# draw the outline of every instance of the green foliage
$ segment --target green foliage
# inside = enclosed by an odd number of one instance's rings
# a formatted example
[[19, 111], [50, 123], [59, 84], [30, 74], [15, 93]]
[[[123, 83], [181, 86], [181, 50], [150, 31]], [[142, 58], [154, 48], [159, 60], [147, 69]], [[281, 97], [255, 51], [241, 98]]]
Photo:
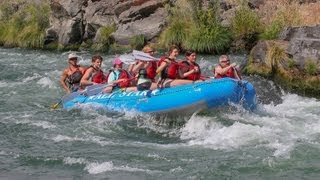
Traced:
[[274, 21], [270, 24], [272, 25], [267, 26], [264, 32], [260, 35], [260, 39], [266, 40], [270, 40], [277, 39], [277, 37], [280, 33], [284, 27], [284, 23], [283, 25], [280, 21]]
[[163, 31], [161, 36], [160, 38], [160, 42], [164, 47], [168, 47], [173, 44], [175, 44], [179, 46], [183, 46], [181, 45], [186, 41], [187, 37], [189, 34], [189, 28], [193, 25], [189, 23], [184, 21], [176, 21], [174, 22], [173, 22]]
[[294, 60], [290, 58], [290, 60], [289, 58], [287, 62], [288, 64], [288, 68], [292, 69], [293, 67], [294, 69], [295, 64], [296, 64]]
[[273, 19], [270, 24], [265, 25], [264, 29], [265, 29], [263, 33], [259, 37], [264, 40], [268, 40], [277, 39], [278, 36], [285, 27], [292, 26], [296, 26], [300, 24], [301, 22], [300, 15], [298, 10], [299, 6], [296, 6], [290, 3], [287, 4], [279, 7], [278, 8], [278, 9], [274, 15]]
[[111, 35], [114, 31], [115, 33], [116, 28], [115, 25], [111, 25], [113, 26], [109, 26], [101, 27], [100, 31], [100, 35], [101, 37], [100, 41], [103, 42], [110, 44], [111, 44], [113, 40], [112, 41]]
[[226, 49], [229, 44], [231, 39], [231, 35], [227, 28], [223, 27], [218, 20], [217, 11], [216, 5], [211, 3], [210, 8], [206, 9], [201, 8], [201, 2], [194, 0], [178, 0], [175, 7], [170, 9], [169, 14], [171, 14], [167, 28], [163, 31], [160, 37], [160, 42], [164, 47], [168, 47], [173, 44], [175, 44], [183, 48], [205, 53], [220, 52]]
[[[45, 30], [49, 25], [49, 11], [50, 13], [49, 5], [45, 3], [41, 4], [30, 3], [25, 5], [21, 6], [21, 8], [14, 12], [9, 8], [9, 10], [3, 11], [1, 9], [2, 14], [0, 24], [1, 29], [0, 32], [0, 44], [9, 47], [13, 47], [17, 46], [27, 48], [43, 48], [44, 37]], [[9, 3], [4, 5], [4, 7], [12, 7], [12, 4]]]
[[101, 27], [98, 31], [99, 34], [100, 32], [99, 41], [93, 44], [92, 43], [91, 50], [96, 51], [102, 51], [106, 52], [109, 51], [110, 47], [114, 42], [114, 40], [111, 35], [116, 29], [115, 25], [111, 25], [113, 26], [109, 26]]
[[187, 49], [196, 50], [194, 51], [205, 53], [220, 52], [224, 50], [228, 47], [229, 44], [231, 39], [231, 35], [230, 31], [226, 28], [222, 26], [219, 23], [216, 16], [215, 15], [215, 11], [211, 9], [206, 10], [208, 11], [203, 10], [198, 12], [198, 21], [197, 25], [194, 26], [190, 28], [190, 34], [188, 35], [184, 45]]
[[317, 66], [315, 62], [313, 60], [309, 59], [308, 59], [305, 64], [304, 68], [306, 72], [306, 74], [312, 76], [312, 75], [316, 75], [317, 73]]
[[238, 39], [251, 39], [247, 37], [250, 36], [252, 36], [252, 34], [255, 34], [261, 31], [260, 29], [261, 25], [259, 18], [257, 14], [257, 13], [252, 10], [247, 6], [243, 6], [243, 5], [238, 9], [236, 10], [235, 15], [232, 19], [231, 22], [231, 29], [235, 38]]
[[137, 35], [130, 38], [130, 46], [134, 49], [139, 49], [141, 50], [144, 46], [146, 44], [146, 40], [145, 36], [141, 34], [142, 35]]

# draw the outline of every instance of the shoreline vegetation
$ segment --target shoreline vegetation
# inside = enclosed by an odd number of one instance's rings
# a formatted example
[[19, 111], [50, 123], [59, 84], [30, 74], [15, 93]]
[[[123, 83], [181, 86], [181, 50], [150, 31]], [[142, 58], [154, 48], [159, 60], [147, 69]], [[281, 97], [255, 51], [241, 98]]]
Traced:
[[[173, 44], [179, 45], [182, 49], [189, 49], [194, 50], [200, 53], [213, 54], [219, 54], [225, 52], [248, 52], [260, 40], [272, 40], [277, 39], [279, 34], [287, 27], [294, 26], [310, 26], [320, 24], [320, 18], [315, 16], [319, 15], [320, 4], [314, 5], [301, 5], [298, 0], [281, 0], [274, 2], [271, 0], [266, 0], [262, 10], [250, 8], [249, 0], [225, 0], [231, 2], [235, 7], [232, 15], [229, 16], [225, 23], [221, 21], [225, 20], [221, 13], [221, 1], [208, 1], [208, 5], [204, 7], [200, 0], [177, 0], [174, 6], [168, 3], [164, 6], [169, 15], [167, 24], [157, 40], [153, 45], [159, 48], [166, 48]], [[45, 44], [45, 34], [50, 25], [50, 2], [47, 0], [40, 0], [36, 2], [25, 0], [16, 0], [8, 2], [0, 2], [0, 45], [6, 47], [19, 47], [35, 49], [50, 49], [54, 50], [85, 49], [107, 52], [111, 49], [121, 49], [120, 45], [115, 43], [112, 39], [112, 34], [116, 29], [114, 24], [100, 28], [100, 41], [98, 44], [88, 42], [80, 44], [74, 44], [67, 47], [57, 44]], [[143, 35], [139, 34], [131, 37], [129, 45], [124, 45], [123, 49], [130, 48], [139, 48], [148, 43]]]
[[[298, 0], [264, 0], [262, 5], [258, 8], [254, 8], [250, 0], [224, 0], [212, 1], [208, 0], [205, 6], [204, 1], [192, 0], [178, 0], [173, 4], [167, 1], [164, 6], [169, 15], [166, 21], [166, 25], [155, 40], [148, 42], [144, 35], [138, 34], [131, 37], [127, 45], [120, 45], [115, 42], [112, 36], [117, 27], [113, 24], [99, 28], [100, 37], [98, 42], [87, 40], [80, 43], [72, 44], [64, 46], [56, 42], [46, 44], [46, 31], [50, 26], [50, 1], [46, 0], [31, 1], [25, 0], [17, 0], [8, 2], [0, 2], [0, 46], [5, 47], [18, 47], [34, 49], [64, 50], [88, 50], [109, 53], [119, 53], [127, 51], [130, 49], [140, 49], [147, 43], [151, 43], [156, 49], [165, 49], [171, 45], [176, 44], [183, 50], [189, 49], [206, 54], [237, 53], [250, 53], [258, 42], [265, 41], [277, 41], [280, 34], [288, 27], [316, 26], [320, 24], [320, 2], [314, 3], [302, 3]], [[298, 67], [298, 63], [289, 56], [281, 45], [274, 43], [266, 51], [266, 57], [264, 62], [257, 63], [251, 56], [243, 72], [249, 74], [257, 74], [274, 80], [287, 89], [296, 91], [304, 95], [320, 98], [320, 77], [319, 79], [320, 70], [319, 59], [307, 59], [302, 66]], [[226, 14], [224, 9], [233, 9], [232, 13]], [[222, 2], [229, 5], [222, 7]]]

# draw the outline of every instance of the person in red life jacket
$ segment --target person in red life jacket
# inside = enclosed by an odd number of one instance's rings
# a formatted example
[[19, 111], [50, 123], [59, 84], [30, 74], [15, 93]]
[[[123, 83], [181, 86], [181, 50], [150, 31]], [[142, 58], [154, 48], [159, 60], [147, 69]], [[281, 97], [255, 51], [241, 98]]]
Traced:
[[[122, 88], [124, 88], [125, 91], [126, 89], [126, 88], [130, 86], [130, 83], [131, 79], [129, 73], [125, 70], [123, 68], [123, 63], [119, 58], [115, 58], [113, 62], [114, 70], [112, 70], [110, 71], [107, 79], [107, 83], [110, 84], [114, 84], [111, 86], [106, 87], [103, 92], [106, 93], [110, 93], [113, 91], [118, 90]], [[134, 89], [136, 89], [135, 87]]]
[[241, 80], [241, 78], [240, 74], [236, 68], [236, 63], [234, 63], [230, 64], [230, 60], [227, 55], [221, 55], [219, 59], [219, 65], [214, 68], [213, 71], [214, 74], [216, 79], [227, 77], [234, 78], [240, 80]]
[[71, 93], [72, 92], [77, 91], [80, 85], [80, 82], [85, 70], [85, 68], [77, 64], [78, 60], [78, 56], [74, 53], [70, 53], [68, 56], [68, 59], [69, 67], [65, 68], [62, 72], [61, 78], [60, 79], [60, 83], [62, 87], [67, 93]]
[[196, 52], [194, 51], [187, 51], [186, 54], [186, 60], [181, 62], [180, 64], [180, 68], [182, 73], [182, 78], [194, 81], [200, 80], [201, 76], [201, 72], [200, 67], [196, 62]]
[[100, 69], [102, 64], [103, 58], [99, 55], [94, 55], [92, 58], [92, 65], [88, 68], [85, 71], [84, 75], [81, 80], [80, 84], [83, 88], [83, 86], [87, 86], [97, 84], [101, 84], [106, 83], [107, 80], [106, 77], [101, 69]]
[[158, 67], [156, 71], [157, 74], [160, 74], [160, 78], [158, 82], [158, 86], [159, 88], [177, 86], [191, 83], [194, 81], [183, 79], [181, 79], [182, 76], [179, 66], [178, 62], [176, 62], [176, 58], [178, 57], [179, 53], [179, 48], [174, 45], [170, 47], [169, 51], [169, 55], [170, 56], [161, 58], [158, 64]]

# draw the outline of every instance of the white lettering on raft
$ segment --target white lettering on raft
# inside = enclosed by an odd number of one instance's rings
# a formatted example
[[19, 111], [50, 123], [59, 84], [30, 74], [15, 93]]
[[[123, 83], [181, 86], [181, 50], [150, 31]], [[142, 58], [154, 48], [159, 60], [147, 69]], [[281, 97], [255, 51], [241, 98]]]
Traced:
[[[151, 91], [144, 91], [128, 92], [123, 92], [118, 95], [118, 97], [140, 97], [147, 96], [148, 94], [152, 95], [156, 95], [159, 90], [157, 89], [150, 92]], [[91, 96], [88, 97], [88, 100], [105, 99], [107, 99], [117, 95], [118, 94], [116, 91], [115, 93], [107, 94], [103, 94]]]

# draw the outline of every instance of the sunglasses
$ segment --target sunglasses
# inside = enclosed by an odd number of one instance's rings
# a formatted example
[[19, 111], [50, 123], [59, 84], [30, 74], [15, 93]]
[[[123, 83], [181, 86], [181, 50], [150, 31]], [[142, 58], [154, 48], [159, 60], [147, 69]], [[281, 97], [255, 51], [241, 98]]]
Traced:
[[231, 62], [229, 61], [231, 60], [227, 60], [225, 61], [221, 61], [221, 63]]
[[155, 51], [149, 51], [146, 53], [153, 53]]
[[77, 58], [71, 58], [68, 60], [77, 60]]

